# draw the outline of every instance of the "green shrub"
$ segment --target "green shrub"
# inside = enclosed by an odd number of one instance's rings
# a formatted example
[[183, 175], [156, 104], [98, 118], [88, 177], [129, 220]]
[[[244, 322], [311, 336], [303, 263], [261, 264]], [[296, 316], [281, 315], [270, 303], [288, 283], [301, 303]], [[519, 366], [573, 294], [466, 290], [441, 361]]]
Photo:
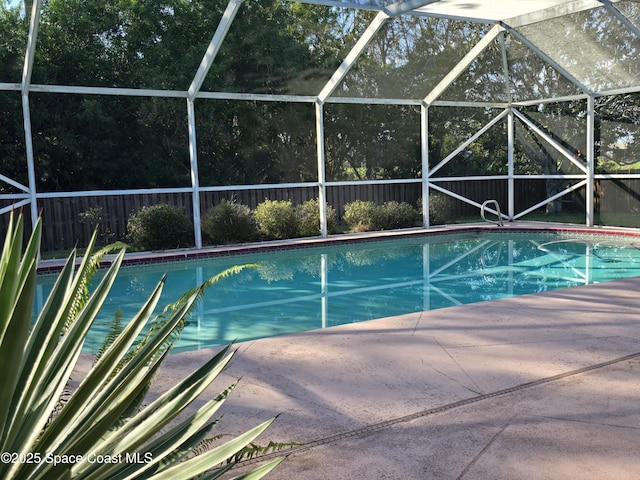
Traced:
[[257, 205], [254, 214], [259, 230], [267, 239], [284, 239], [300, 237], [300, 227], [299, 218], [296, 209], [290, 200], [278, 200], [274, 201], [265, 199], [265, 201]]
[[203, 219], [202, 226], [204, 236], [208, 243], [215, 244], [226, 244], [248, 242], [256, 239], [258, 235], [258, 230], [255, 217], [248, 206], [240, 204], [234, 201], [223, 199], [220, 203], [207, 211]]
[[[157, 317], [142, 342], [137, 342], [155, 309], [163, 289], [164, 277], [138, 313], [119, 330], [83, 379], [72, 387], [69, 381], [88, 331], [107, 298], [124, 257], [124, 247], [91, 294], [86, 287], [104, 252], [93, 255], [96, 234], [92, 239], [83, 260], [76, 270], [76, 251], [70, 255], [35, 322], [32, 317], [36, 287], [36, 266], [42, 228], [39, 220], [23, 254], [24, 221], [21, 214], [15, 224], [12, 212], [0, 261], [0, 356], [3, 370], [0, 376], [0, 451], [10, 453], [0, 464], [0, 476], [3, 480], [68, 479], [105, 480], [127, 478], [169, 478], [179, 480], [198, 478], [210, 469], [205, 478], [217, 478], [242, 458], [242, 452], [274, 419], [269, 420], [221, 445], [203, 452], [203, 442], [210, 443], [212, 429], [217, 422], [215, 414], [233, 389], [235, 382], [215, 397], [208, 396], [190, 414], [184, 409], [196, 400], [224, 369], [233, 355], [228, 346], [157, 398], [146, 401], [148, 386], [195, 302], [207, 287], [224, 277], [225, 271], [188, 293]], [[255, 478], [261, 478], [283, 459], [278, 459], [257, 469]], [[98, 457], [116, 461], [99, 462]]]
[[194, 237], [193, 225], [185, 212], [181, 208], [167, 204], [155, 204], [157, 205], [143, 207], [138, 213], [130, 216], [127, 224], [129, 240], [138, 248], [148, 250], [158, 250], [188, 247], [193, 245]]
[[[307, 237], [310, 236], [317, 236], [321, 234], [320, 223], [320, 218], [319, 203], [317, 199], [311, 199], [296, 207], [296, 212], [298, 217], [299, 227], [299, 236]], [[328, 233], [332, 233], [336, 231], [337, 219], [337, 215], [335, 209], [329, 205], [326, 206], [327, 224], [327, 229]]]
[[358, 200], [345, 205], [344, 219], [353, 231], [359, 232], [377, 230], [387, 230], [412, 227], [418, 225], [420, 221], [420, 216], [419, 212], [416, 208], [405, 202], [400, 202], [392, 201], [386, 202], [382, 205], [377, 205], [370, 201], [364, 201]]
[[374, 218], [374, 224], [377, 230], [388, 230], [413, 227], [419, 225], [420, 219], [420, 215], [418, 210], [410, 204], [405, 202], [389, 201], [376, 208], [376, 214]]
[[377, 207], [373, 202], [369, 201], [357, 200], [345, 205], [345, 213], [343, 217], [345, 221], [354, 232], [359, 232], [375, 230], [375, 220], [377, 213]]
[[448, 195], [438, 192], [436, 193], [430, 193], [429, 198], [430, 205], [429, 206], [429, 219], [430, 225], [441, 225], [453, 221], [455, 212], [454, 203], [454, 198]]

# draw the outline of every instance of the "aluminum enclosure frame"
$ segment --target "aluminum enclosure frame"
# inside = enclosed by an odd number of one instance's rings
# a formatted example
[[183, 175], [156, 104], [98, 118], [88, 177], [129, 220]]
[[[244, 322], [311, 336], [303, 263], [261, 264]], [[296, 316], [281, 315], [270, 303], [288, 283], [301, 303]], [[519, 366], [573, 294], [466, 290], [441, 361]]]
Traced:
[[[31, 84], [31, 80], [43, 0], [34, 0], [30, 17], [30, 25], [22, 78], [20, 84], [0, 83], [0, 90], [21, 92], [28, 185], [24, 185], [0, 173], [0, 180], [20, 189], [21, 193], [0, 195], [0, 199], [11, 200], [13, 204], [0, 209], [0, 215], [29, 204], [34, 223], [38, 215], [38, 200], [46, 198], [149, 193], [170, 193], [189, 192], [192, 197], [196, 247], [202, 247], [200, 200], [200, 192], [267, 188], [316, 187], [318, 191], [322, 236], [327, 237], [326, 204], [326, 187], [355, 184], [406, 183], [422, 184], [423, 226], [429, 227], [429, 191], [433, 189], [479, 208], [479, 203], [439, 186], [441, 181], [508, 180], [508, 202], [506, 218], [515, 220], [579, 188], [586, 187], [585, 223], [591, 227], [594, 223], [594, 181], [618, 178], [640, 178], [633, 174], [595, 174], [594, 137], [595, 121], [594, 100], [600, 96], [640, 92], [640, 77], [634, 86], [603, 91], [593, 91], [516, 28], [594, 8], [602, 8], [614, 16], [636, 37], [640, 37], [640, 30], [614, 6], [619, 0], [547, 0], [540, 2], [508, 0], [475, 2], [474, 7], [463, 1], [413, 0], [386, 4], [373, 2], [368, 4], [329, 0], [301, 0], [305, 3], [378, 11], [375, 18], [317, 95], [282, 95], [203, 92], [201, 87], [242, 4], [243, 0], [230, 0], [189, 87], [186, 91]], [[31, 127], [31, 110], [29, 96], [33, 91], [60, 94], [115, 95], [151, 97], [184, 98], [187, 110], [191, 187], [177, 188], [42, 193], [37, 191]], [[196, 119], [196, 103], [216, 99], [252, 101], [305, 103], [314, 109], [316, 121], [318, 178], [315, 182], [262, 185], [200, 186], [198, 171]], [[492, 28], [438, 84], [421, 98], [406, 99], [334, 97], [332, 93], [356, 63], [371, 41], [389, 19], [401, 15], [446, 18], [493, 24]], [[420, 108], [420, 122], [422, 177], [396, 180], [374, 180], [354, 182], [331, 182], [326, 180], [324, 140], [324, 106], [329, 103], [400, 105], [414, 105]], [[509, 34], [527, 47], [538, 57], [551, 66], [582, 93], [574, 95], [521, 102], [513, 102], [509, 93], [509, 69], [504, 38]], [[459, 106], [502, 109], [494, 119], [460, 144], [458, 148], [435, 166], [430, 166], [428, 144], [430, 107]], [[537, 104], [586, 99], [587, 139], [586, 159], [584, 163], [577, 161], [574, 155], [519, 112], [519, 108]], [[485, 49], [494, 42], [500, 42], [508, 101], [501, 103], [484, 102], [444, 101], [439, 98]], [[501, 119], [507, 121], [508, 151], [508, 174], [464, 177], [438, 177], [436, 172]], [[520, 120], [578, 168], [581, 173], [570, 175], [516, 175], [514, 169], [514, 121]], [[521, 179], [559, 179], [574, 181], [570, 187], [520, 212], [515, 212], [514, 181]]]

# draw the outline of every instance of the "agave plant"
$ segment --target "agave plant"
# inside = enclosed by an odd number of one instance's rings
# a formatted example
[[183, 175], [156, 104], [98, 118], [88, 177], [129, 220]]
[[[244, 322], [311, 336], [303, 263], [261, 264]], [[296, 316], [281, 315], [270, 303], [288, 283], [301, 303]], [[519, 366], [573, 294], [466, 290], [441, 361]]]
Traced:
[[[59, 401], [81, 352], [83, 342], [113, 283], [124, 257], [123, 247], [99, 284], [88, 294], [87, 279], [93, 267], [91, 260], [95, 236], [77, 269], [75, 251], [70, 255], [35, 322], [33, 318], [33, 305], [36, 286], [36, 270], [41, 228], [39, 219], [23, 253], [23, 216], [12, 214], [0, 262], [0, 476], [3, 480], [22, 479], [157, 479], [218, 478], [232, 467], [234, 457], [268, 427], [272, 419], [229, 441], [197, 455], [191, 453], [208, 437], [217, 420], [213, 416], [236, 385], [230, 386], [180, 421], [178, 414], [204, 391], [229, 362], [233, 354], [229, 346], [144, 408], [137, 408], [150, 380], [168, 353], [167, 344], [204, 288], [194, 289], [142, 343], [136, 340], [153, 314], [164, 284], [163, 278], [148, 300], [114, 339], [64, 403]], [[256, 479], [263, 477], [280, 462], [280, 458], [237, 478]]]

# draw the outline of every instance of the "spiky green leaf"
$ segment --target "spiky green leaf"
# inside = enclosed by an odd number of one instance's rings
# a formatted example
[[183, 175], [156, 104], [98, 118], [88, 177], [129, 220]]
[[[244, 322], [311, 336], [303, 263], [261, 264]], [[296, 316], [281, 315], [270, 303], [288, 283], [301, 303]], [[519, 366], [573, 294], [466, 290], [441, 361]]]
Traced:
[[[0, 372], [0, 450], [50, 454], [97, 453], [152, 452], [153, 462], [138, 468], [127, 465], [51, 465], [45, 462], [0, 464], [0, 477], [4, 480], [57, 480], [71, 478], [98, 480], [134, 476], [138, 478], [188, 478], [207, 472], [204, 478], [215, 479], [232, 466], [223, 464], [225, 459], [236, 455], [269, 425], [271, 420], [239, 437], [193, 458], [183, 460], [206, 437], [217, 422], [210, 419], [231, 391], [230, 387], [185, 419], [163, 433], [162, 429], [203, 392], [225, 367], [233, 355], [227, 347], [144, 409], [137, 411], [139, 401], [191, 308], [207, 288], [244, 267], [227, 270], [193, 290], [164, 312], [160, 320], [141, 344], [133, 347], [135, 340], [149, 320], [158, 301], [163, 281], [137, 314], [113, 339], [86, 377], [63, 403], [59, 396], [69, 394], [68, 382], [87, 334], [110, 290], [124, 257], [124, 248], [117, 256], [97, 287], [91, 293], [88, 287], [104, 253], [93, 254], [94, 236], [79, 267], [75, 269], [75, 251], [70, 255], [35, 323], [31, 319], [35, 288], [37, 254], [41, 229], [39, 220], [25, 251], [22, 255], [23, 218], [21, 214], [15, 221], [12, 214], [0, 261], [0, 356], [3, 362]], [[243, 478], [259, 478], [276, 465], [278, 460]]]

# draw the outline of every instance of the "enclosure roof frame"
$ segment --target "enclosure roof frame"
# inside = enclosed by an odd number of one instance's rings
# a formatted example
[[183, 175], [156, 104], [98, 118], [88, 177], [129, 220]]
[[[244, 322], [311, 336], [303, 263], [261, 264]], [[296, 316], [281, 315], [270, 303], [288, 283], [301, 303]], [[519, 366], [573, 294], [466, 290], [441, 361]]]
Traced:
[[[37, 216], [36, 200], [47, 196], [36, 192], [35, 165], [31, 134], [29, 96], [33, 93], [44, 93], [185, 98], [189, 107], [189, 126], [194, 130], [189, 143], [193, 153], [191, 169], [195, 180], [189, 191], [194, 194], [194, 206], [198, 192], [212, 188], [197, 183], [197, 160], [195, 145], [195, 117], [193, 102], [197, 99], [222, 99], [248, 101], [315, 103], [317, 108], [327, 103], [375, 104], [388, 105], [417, 105], [426, 111], [431, 106], [465, 106], [483, 108], [509, 108], [586, 98], [591, 106], [595, 97], [640, 92], [640, 78], [633, 77], [628, 83], [623, 75], [617, 85], [595, 88], [556, 58], [517, 29], [601, 7], [626, 29], [634, 40], [640, 39], [640, 27], [626, 17], [616, 6], [624, 2], [640, 4], [640, 0], [489, 0], [391, 0], [282, 0], [293, 3], [305, 3], [335, 8], [347, 8], [377, 12], [376, 16], [317, 93], [301, 95], [215, 91], [203, 91], [202, 88], [244, 0], [229, 0], [219, 23], [186, 90], [167, 89], [33, 84], [32, 79], [43, 0], [33, 0], [31, 12], [26, 12], [30, 19], [21, 78], [19, 82], [0, 83], [0, 91], [18, 91], [22, 98], [26, 151], [29, 185], [24, 185], [0, 173], [0, 180], [24, 192], [11, 195], [18, 200], [13, 207], [31, 203], [33, 222]], [[337, 89], [377, 35], [390, 19], [411, 16], [482, 24], [487, 26], [487, 30], [462, 58], [423, 95], [412, 98], [377, 98], [334, 95]], [[510, 35], [557, 72], [580, 93], [525, 100], [513, 98], [509, 89], [510, 75], [504, 39]], [[493, 42], [499, 42], [501, 50], [500, 74], [506, 79], [506, 101], [470, 101], [463, 98], [442, 100], [442, 95]], [[554, 145], [567, 158], [593, 179], [593, 174], [558, 145]], [[593, 157], [586, 164], [593, 169]], [[322, 179], [318, 184], [322, 188], [327, 185]], [[9, 210], [5, 207], [0, 210], [0, 214]], [[554, 139], [546, 138], [552, 144]]]

